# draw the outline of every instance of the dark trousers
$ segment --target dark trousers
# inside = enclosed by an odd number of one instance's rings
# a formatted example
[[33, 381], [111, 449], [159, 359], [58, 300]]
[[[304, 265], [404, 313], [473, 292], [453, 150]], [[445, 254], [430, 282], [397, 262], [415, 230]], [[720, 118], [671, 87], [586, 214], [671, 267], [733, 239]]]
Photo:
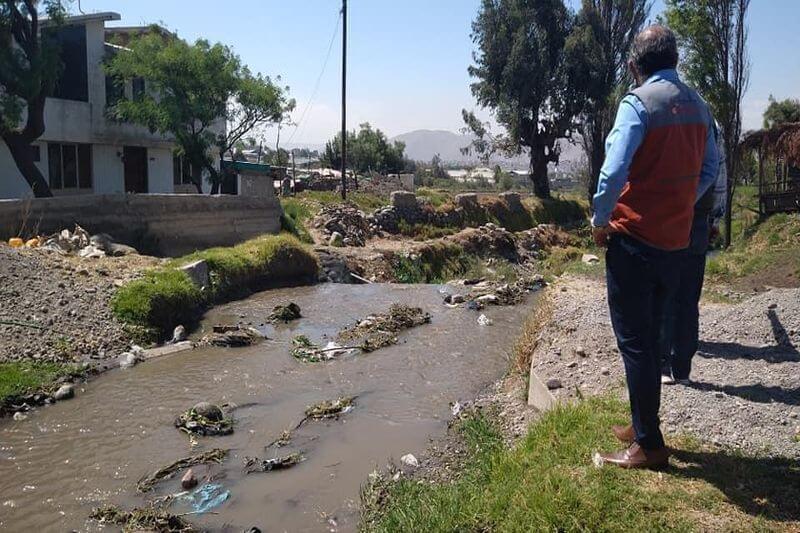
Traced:
[[667, 302], [664, 312], [661, 347], [662, 359], [662, 373], [678, 379], [688, 379], [690, 375], [692, 360], [698, 348], [699, 330], [699, 303], [703, 286], [710, 227], [709, 216], [696, 212], [692, 227], [690, 245], [680, 267], [680, 279], [673, 299]]
[[606, 257], [606, 268], [608, 297], [611, 319], [618, 346], [623, 358], [629, 395], [632, 420], [637, 442], [645, 449], [654, 449], [664, 446], [658, 414], [660, 406], [661, 325], [665, 302], [672, 300], [679, 278], [679, 268], [686, 251], [665, 251], [654, 248], [628, 236], [617, 234], [610, 237]]

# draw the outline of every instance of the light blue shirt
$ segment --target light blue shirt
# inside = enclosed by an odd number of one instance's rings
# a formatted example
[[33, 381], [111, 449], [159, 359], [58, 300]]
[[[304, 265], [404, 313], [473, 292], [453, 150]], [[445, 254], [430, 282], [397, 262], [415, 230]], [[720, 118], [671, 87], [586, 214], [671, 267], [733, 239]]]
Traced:
[[[592, 226], [604, 226], [609, 222], [614, 208], [628, 179], [631, 163], [647, 132], [648, 112], [637, 96], [629, 94], [620, 103], [613, 128], [606, 140], [606, 154], [598, 181], [597, 191], [593, 198], [593, 209]], [[715, 181], [718, 175], [718, 157], [713, 120], [709, 117], [706, 146], [696, 198], [698, 200]], [[673, 69], [666, 69], [656, 72], [643, 83], [647, 84], [662, 80], [679, 81], [677, 71]]]

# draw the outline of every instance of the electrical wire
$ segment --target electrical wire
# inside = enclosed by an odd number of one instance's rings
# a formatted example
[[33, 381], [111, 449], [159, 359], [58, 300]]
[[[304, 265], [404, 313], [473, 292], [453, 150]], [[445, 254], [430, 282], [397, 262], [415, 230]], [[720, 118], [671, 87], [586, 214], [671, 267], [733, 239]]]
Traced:
[[315, 84], [312, 94], [295, 126], [293, 131], [286, 143], [287, 144], [291, 143], [296, 134], [300, 129], [306, 115], [312, 105], [317, 93], [323, 76], [330, 58], [331, 52], [338, 33], [342, 18], [342, 14], [340, 10], [337, 20], [329, 45], [322, 68]]

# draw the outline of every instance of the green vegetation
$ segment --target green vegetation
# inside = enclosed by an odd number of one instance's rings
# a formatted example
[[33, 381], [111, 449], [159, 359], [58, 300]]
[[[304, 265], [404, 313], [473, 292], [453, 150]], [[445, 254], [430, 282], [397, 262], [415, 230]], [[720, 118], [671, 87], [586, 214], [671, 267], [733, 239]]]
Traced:
[[724, 281], [729, 282], [749, 276], [765, 276], [771, 273], [782, 278], [773, 280], [771, 284], [780, 285], [786, 283], [787, 279], [800, 279], [800, 214], [775, 214], [761, 222], [742, 230], [742, 234], [738, 237], [730, 248], [709, 259], [707, 265], [707, 275], [714, 281]]
[[281, 203], [283, 210], [283, 214], [281, 218], [281, 229], [293, 235], [303, 242], [309, 244], [313, 244], [313, 239], [306, 228], [306, 222], [312, 218], [314, 214], [306, 202], [295, 198], [281, 198]]
[[54, 382], [60, 377], [74, 374], [76, 370], [75, 366], [56, 363], [52, 363], [26, 361], [22, 362], [6, 362], [0, 363], [0, 407], [8, 400], [21, 395], [41, 390]]
[[610, 397], [596, 397], [574, 404], [557, 406], [529, 428], [528, 435], [510, 449], [504, 445], [502, 436], [487, 415], [474, 414], [460, 423], [459, 429], [469, 453], [457, 478], [438, 483], [402, 478], [396, 484], [381, 477], [362, 491], [363, 514], [362, 530], [379, 532], [526, 531], [709, 531], [791, 530], [799, 525], [800, 505], [794, 488], [800, 481], [796, 467], [790, 460], [752, 458], [708, 450], [685, 438], [669, 442], [677, 450], [671, 466], [666, 472], [630, 471], [611, 467], [595, 468], [591, 459], [594, 452], [619, 448], [609, 428], [628, 420], [628, 411], [621, 400]]
[[475, 266], [475, 262], [480, 261], [476, 257], [468, 255], [460, 245], [441, 242], [437, 242], [422, 249], [419, 253], [412, 256], [397, 256], [394, 261], [394, 274], [399, 283], [442, 283], [446, 281], [463, 275]]
[[449, 192], [425, 187], [421, 187], [416, 189], [415, 193], [418, 198], [427, 200], [433, 206], [438, 208], [451, 201], [452, 201], [453, 195]]
[[456, 233], [459, 228], [451, 227], [441, 227], [430, 224], [411, 224], [401, 219], [398, 225], [401, 235], [420, 241], [439, 238]]
[[549, 224], [566, 225], [586, 223], [589, 212], [589, 205], [587, 200], [577, 197], [566, 196], [546, 199], [532, 198], [528, 198], [523, 201], [523, 205], [530, 211], [534, 224]]
[[[147, 272], [143, 278], [132, 282], [121, 288], [112, 300], [112, 309], [119, 318], [130, 324], [150, 330], [154, 335], [163, 336], [179, 324], [191, 324], [207, 305], [233, 299], [282, 281], [311, 279], [316, 276], [318, 269], [317, 259], [293, 236], [284, 234], [276, 236], [262, 236], [231, 247], [220, 247], [199, 251], [172, 261], [166, 267]], [[202, 291], [193, 284], [186, 273], [178, 270], [179, 266], [201, 259], [208, 263], [211, 285]]]

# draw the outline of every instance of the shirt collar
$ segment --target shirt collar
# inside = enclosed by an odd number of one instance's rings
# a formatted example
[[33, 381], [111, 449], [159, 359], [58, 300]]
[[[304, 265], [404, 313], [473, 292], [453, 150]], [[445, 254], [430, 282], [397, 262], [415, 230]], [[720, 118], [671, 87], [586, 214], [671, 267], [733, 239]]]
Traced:
[[662, 80], [674, 81], [678, 81], [678, 74], [676, 69], [663, 69], [658, 71], [653, 74], [645, 81], [643, 85], [651, 83]]

